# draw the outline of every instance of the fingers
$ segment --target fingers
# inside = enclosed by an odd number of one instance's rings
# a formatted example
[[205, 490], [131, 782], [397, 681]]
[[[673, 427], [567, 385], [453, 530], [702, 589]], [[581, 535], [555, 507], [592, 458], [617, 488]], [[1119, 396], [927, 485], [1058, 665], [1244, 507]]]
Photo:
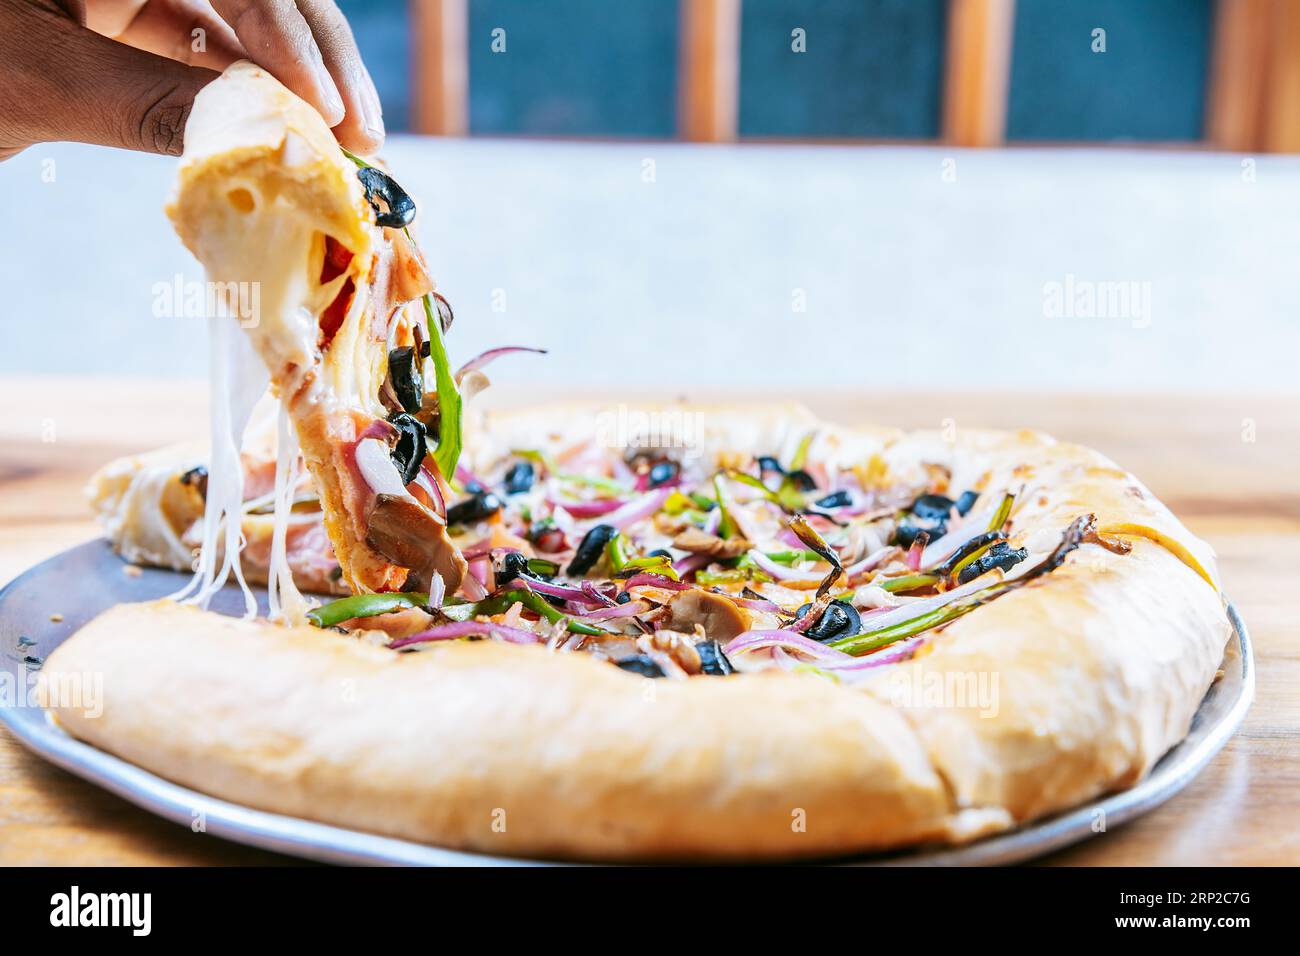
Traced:
[[0, 30], [0, 60], [6, 67], [0, 74], [0, 101], [8, 104], [4, 118], [4, 146], [20, 147], [43, 141], [70, 140], [160, 153], [179, 154], [194, 95], [218, 74], [133, 48], [102, 36], [58, 13], [42, 8], [25, 8], [14, 30]]
[[331, 128], [344, 120], [345, 105], [333, 78], [325, 65], [310, 28], [291, 0], [213, 0], [213, 8], [231, 27], [251, 59], [273, 75], [318, 110]]
[[348, 22], [333, 0], [298, 0], [297, 6], [315, 38], [325, 64], [344, 100], [346, 111], [343, 121], [335, 127], [335, 132], [341, 142], [351, 150], [367, 156], [376, 152], [383, 143], [384, 133], [381, 105], [373, 82], [363, 63]]
[[231, 27], [220, 19], [206, 0], [146, 0], [118, 29], [100, 29], [92, 18], [88, 23], [93, 29], [135, 47], [193, 65], [220, 70], [247, 55]]

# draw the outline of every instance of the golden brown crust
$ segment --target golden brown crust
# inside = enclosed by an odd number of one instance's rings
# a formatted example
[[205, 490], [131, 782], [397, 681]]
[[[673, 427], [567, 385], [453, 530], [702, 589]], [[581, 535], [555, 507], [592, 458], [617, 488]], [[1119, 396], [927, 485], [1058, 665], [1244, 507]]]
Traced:
[[[1017, 539], [1051, 538], [1081, 512], [1095, 512], [1103, 525], [1140, 527], [1126, 556], [1086, 543], [1050, 574], [938, 631], [921, 655], [853, 687], [801, 672], [650, 682], [584, 656], [487, 642], [450, 644], [421, 654], [399, 655], [329, 633], [240, 623], [162, 604], [108, 611], [50, 656], [45, 672], [93, 670], [105, 673], [105, 713], [97, 721], [63, 709], [56, 716], [72, 733], [179, 782], [249, 805], [440, 844], [501, 853], [605, 859], [726, 859], [813, 856], [972, 838], [1132, 784], [1181, 738], [1216, 671], [1229, 631], [1209, 550], [1129, 475], [1097, 453], [1031, 433], [961, 432], [952, 435], [820, 428], [814, 447], [879, 456], [895, 480], [926, 466], [950, 471], [955, 487], [996, 485], [1013, 477], [1024, 485], [1015, 525]], [[742, 450], [781, 453], [818, 424], [803, 412], [726, 409], [699, 444], [710, 455]], [[596, 420], [589, 409], [502, 416], [474, 444], [512, 443], [542, 422], [586, 422], [555, 441], [569, 441]]]

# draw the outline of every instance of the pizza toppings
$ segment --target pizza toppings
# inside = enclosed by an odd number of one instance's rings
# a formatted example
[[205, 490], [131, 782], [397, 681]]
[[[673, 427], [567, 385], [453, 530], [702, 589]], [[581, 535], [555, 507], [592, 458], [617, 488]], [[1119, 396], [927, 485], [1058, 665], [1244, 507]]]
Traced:
[[[582, 445], [556, 453], [519, 450], [456, 472], [456, 485], [471, 492], [449, 510], [449, 536], [471, 564], [476, 584], [428, 608], [424, 629], [396, 634], [390, 646], [407, 650], [463, 635], [520, 643], [519, 630], [555, 652], [583, 651], [632, 671], [671, 678], [805, 667], [846, 680], [911, 656], [948, 623], [1050, 571], [1087, 537], [1087, 515], [1072, 526], [1061, 549], [1029, 568], [1030, 548], [1015, 531], [1015, 495], [968, 492], [951, 499], [934, 490], [867, 486], [851, 472], [831, 468], [809, 455], [806, 440], [800, 469], [776, 470], [769, 455], [710, 471], [657, 451], [623, 457]], [[924, 527], [906, 539], [919, 519], [944, 532], [935, 542]], [[480, 628], [441, 629], [448, 619]]]
[[416, 213], [416, 206], [412, 198], [383, 170], [365, 163], [349, 153], [349, 157], [359, 165], [358, 177], [364, 189], [366, 199], [374, 212], [377, 225], [392, 228], [403, 228], [413, 223]]

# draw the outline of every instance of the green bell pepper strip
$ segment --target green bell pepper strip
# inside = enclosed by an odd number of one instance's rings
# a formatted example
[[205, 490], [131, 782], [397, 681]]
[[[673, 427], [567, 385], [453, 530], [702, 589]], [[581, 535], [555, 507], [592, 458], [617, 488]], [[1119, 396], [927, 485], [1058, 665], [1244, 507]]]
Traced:
[[982, 605], [986, 599], [982, 598], [978, 600], [959, 601], [910, 620], [882, 629], [832, 641], [827, 646], [855, 656], [860, 656], [958, 618]]
[[922, 587], [936, 585], [940, 579], [938, 575], [930, 573], [918, 573], [903, 575], [895, 578], [870, 582], [876, 584], [886, 591], [891, 593], [915, 590]]
[[433, 304], [432, 294], [428, 293], [422, 299], [426, 316], [430, 348], [430, 356], [434, 366], [436, 390], [439, 404], [439, 443], [432, 456], [443, 478], [449, 481], [454, 478], [455, 470], [462, 448], [462, 399], [456, 385], [445, 348], [440, 321]]
[[714, 490], [717, 497], [717, 505], [721, 512], [721, 519], [719, 524], [718, 535], [724, 539], [734, 536], [736, 532], [736, 526], [729, 512], [728, 504], [729, 500], [722, 486], [722, 474], [716, 474], [713, 479]]
[[605, 548], [605, 553], [612, 572], [616, 573], [622, 570], [627, 564], [628, 560], [624, 546], [624, 539], [621, 533], [616, 532], [607, 542]]
[[946, 624], [1003, 595], [1019, 588], [1059, 567], [1071, 553], [1096, 530], [1096, 515], [1088, 514], [1075, 519], [1063, 534], [1061, 541], [1048, 557], [1016, 578], [989, 585], [943, 607], [895, 625], [846, 637], [830, 642], [827, 646], [855, 656], [859, 656], [935, 627]]
[[368, 617], [403, 609], [425, 606], [429, 599], [428, 594], [416, 592], [390, 592], [351, 595], [326, 604], [307, 613], [307, 618], [318, 627], [332, 627], [350, 619]]
[[[449, 482], [454, 480], [455, 470], [462, 448], [462, 402], [446, 352], [440, 323], [431, 293], [422, 298], [427, 320], [431, 359], [434, 365], [436, 389], [439, 402], [439, 443], [432, 456], [443, 478]], [[371, 165], [343, 147], [342, 152], [359, 168], [364, 169]], [[408, 228], [403, 229], [414, 247], [414, 240]]]
[[1013, 494], [1005, 494], [988, 528], [990, 532], [1002, 530], [1010, 514], [1015, 498]]
[[550, 622], [565, 621], [569, 632], [591, 635], [600, 635], [610, 633], [599, 628], [576, 621], [562, 613], [538, 593], [517, 588], [511, 588], [477, 602], [443, 609], [446, 616], [454, 620], [465, 621], [476, 617], [504, 613], [512, 604], [519, 603]]
[[617, 576], [622, 577], [629, 576], [633, 573], [639, 573], [646, 572], [660, 575], [679, 582], [680, 576], [672, 564], [671, 560], [662, 556], [646, 556], [638, 558], [624, 560], [621, 567], [616, 571]]
[[809, 450], [812, 442], [816, 435], [816, 432], [809, 432], [800, 442], [794, 456], [791, 460], [788, 471], [798, 471], [804, 468]]
[[572, 473], [558, 473], [554, 476], [562, 481], [594, 488], [616, 496], [628, 493], [631, 489], [625, 483], [609, 478]]

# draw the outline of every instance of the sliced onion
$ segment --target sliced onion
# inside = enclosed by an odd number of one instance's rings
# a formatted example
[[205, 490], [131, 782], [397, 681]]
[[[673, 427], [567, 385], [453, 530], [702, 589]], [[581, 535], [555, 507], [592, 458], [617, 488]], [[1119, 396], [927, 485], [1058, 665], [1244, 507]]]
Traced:
[[438, 482], [432, 473], [425, 465], [421, 464], [419, 473], [416, 477], [415, 482], [418, 486], [425, 490], [433, 502], [435, 512], [445, 520], [446, 514], [445, 500]]
[[[584, 579], [581, 583], [581, 589], [583, 593], [592, 599], [591, 603], [597, 606], [614, 606], [616, 602], [614, 601], [613, 597], [603, 592], [590, 581]], [[612, 591], [617, 594], [617, 585], [611, 585]]]
[[625, 505], [625, 501], [618, 499], [601, 499], [592, 501], [570, 502], [557, 500], [551, 501], [552, 507], [562, 508], [575, 518], [582, 519], [596, 517], [616, 511]]
[[445, 598], [445, 582], [440, 572], [434, 571], [431, 575], [428, 596], [428, 606], [438, 608], [442, 606]]
[[729, 599], [739, 607], [755, 611], [777, 614], [784, 613], [782, 608], [774, 602], [766, 599], [758, 599], [728, 596]]
[[647, 572], [643, 572], [635, 575], [624, 582], [625, 590], [640, 586], [649, 586], [666, 590], [679, 591], [690, 590], [695, 586], [688, 583], [675, 581], [668, 577]]
[[945, 606], [958, 599], [989, 586], [988, 581], [981, 578], [962, 586], [935, 596], [917, 599], [877, 614], [871, 614], [870, 626], [859, 633], [868, 635], [882, 629], [888, 628], [922, 616]]
[[453, 622], [437, 626], [407, 637], [397, 639], [389, 643], [388, 648], [397, 649], [416, 644], [478, 635], [490, 637], [511, 643], [524, 644], [538, 643], [541, 639], [538, 634], [519, 628], [488, 622], [465, 621], [467, 622]]
[[652, 605], [645, 601], [631, 601], [625, 604], [601, 608], [597, 610], [582, 614], [583, 619], [594, 620], [604, 620], [632, 616], [649, 611]]
[[707, 566], [712, 560], [711, 556], [706, 554], [694, 553], [674, 562], [673, 567], [679, 576], [683, 578], [690, 574]]
[[995, 507], [968, 516], [959, 527], [949, 532], [935, 541], [928, 544], [920, 559], [919, 569], [924, 570], [940, 563], [969, 541], [988, 530], [988, 526], [997, 511]]
[[461, 585], [461, 590], [470, 602], [476, 602], [484, 599], [489, 594], [479, 579], [472, 574], [466, 574], [462, 580]]
[[663, 504], [671, 493], [672, 489], [658, 489], [624, 505], [612, 513], [602, 522], [620, 530], [631, 524], [649, 517], [659, 511]]
[[457, 380], [469, 372], [482, 368], [496, 359], [507, 354], [523, 352], [539, 354], [547, 354], [547, 350], [538, 348], [513, 346], [494, 348], [481, 353], [464, 364], [456, 373]]
[[386, 443], [376, 438], [362, 438], [355, 447], [354, 457], [361, 476], [370, 489], [377, 494], [387, 494], [400, 498], [411, 498], [390, 456], [390, 449]]
[[846, 578], [851, 578], [876, 568], [892, 553], [897, 550], [895, 546], [886, 546], [868, 555], [858, 562], [845, 568], [844, 571]]
[[[820, 585], [826, 574], [812, 574], [785, 566], [773, 560], [757, 549], [751, 549], [748, 554], [755, 564], [776, 581], [788, 584]], [[803, 548], [803, 542], [798, 545]]]
[[528, 577], [523, 579], [530, 589], [540, 594], [558, 598], [588, 606], [600, 606], [604, 603], [576, 588], [562, 586]]
[[725, 645], [722, 652], [729, 657], [733, 655], [765, 648], [773, 648], [777, 647], [795, 650], [818, 661], [857, 660], [851, 656], [790, 630], [754, 630], [741, 633]]
[[928, 639], [928, 635], [922, 635], [917, 637], [899, 642], [879, 651], [860, 657], [850, 657], [848, 661], [834, 660], [818, 665], [837, 673], [849, 671], [860, 671], [895, 663], [911, 658], [919, 647]]

